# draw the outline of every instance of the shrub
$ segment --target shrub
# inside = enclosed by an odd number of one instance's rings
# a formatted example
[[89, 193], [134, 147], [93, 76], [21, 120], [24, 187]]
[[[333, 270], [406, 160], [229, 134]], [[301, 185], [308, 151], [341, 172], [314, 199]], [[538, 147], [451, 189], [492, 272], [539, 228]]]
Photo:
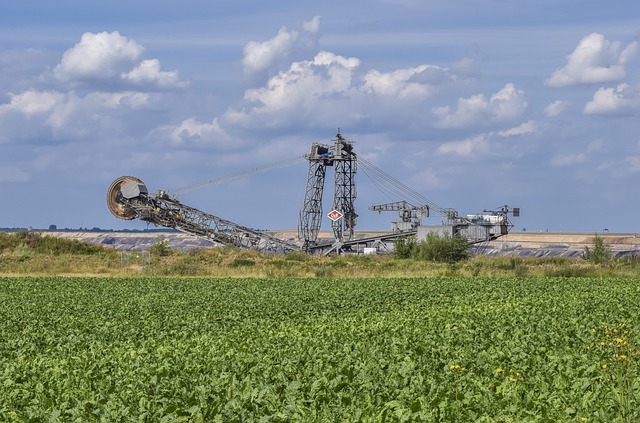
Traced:
[[395, 258], [405, 259], [410, 258], [414, 256], [417, 245], [415, 238], [406, 236], [407, 237], [400, 237], [395, 239], [394, 244]]
[[440, 236], [435, 233], [429, 233], [426, 239], [419, 244], [415, 250], [415, 254], [416, 258], [437, 262], [454, 263], [460, 261], [466, 260], [470, 258], [471, 254], [468, 248], [469, 244], [467, 238], [458, 234], [451, 236], [447, 234]]
[[168, 239], [162, 239], [160, 236], [157, 241], [150, 247], [150, 253], [157, 256], [167, 256], [171, 255], [172, 251], [168, 243]]
[[105, 248], [99, 245], [94, 245], [72, 239], [57, 238], [47, 235], [43, 235], [37, 232], [23, 230], [15, 233], [0, 233], [0, 252], [5, 250], [24, 251], [28, 250], [33, 253], [50, 255], [71, 254], [77, 254], [88, 255], [106, 251]]

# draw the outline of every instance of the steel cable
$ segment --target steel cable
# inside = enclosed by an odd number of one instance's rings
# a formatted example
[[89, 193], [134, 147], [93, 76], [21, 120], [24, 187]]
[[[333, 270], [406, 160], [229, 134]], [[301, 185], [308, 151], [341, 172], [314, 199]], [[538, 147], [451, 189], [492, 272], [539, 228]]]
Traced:
[[184, 187], [167, 191], [173, 195], [180, 195], [210, 186], [224, 183], [240, 179], [258, 174], [285, 167], [295, 164], [305, 159], [304, 155], [288, 158], [274, 163], [227, 175], [201, 182]]

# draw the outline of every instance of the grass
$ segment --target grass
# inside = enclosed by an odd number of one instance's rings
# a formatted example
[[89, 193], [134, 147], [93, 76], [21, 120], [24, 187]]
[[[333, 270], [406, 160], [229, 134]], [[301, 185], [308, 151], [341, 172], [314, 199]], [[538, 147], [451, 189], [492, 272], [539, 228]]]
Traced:
[[640, 259], [636, 256], [614, 259], [604, 264], [597, 264], [578, 258], [548, 257], [501, 257], [475, 256], [466, 261], [453, 264], [439, 263], [412, 258], [399, 260], [392, 255], [374, 255], [312, 256], [296, 252], [281, 256], [262, 255], [254, 251], [241, 251], [231, 248], [209, 248], [186, 250], [163, 250], [161, 254], [152, 249], [148, 261], [129, 257], [130, 253], [116, 251], [106, 247], [84, 244], [75, 240], [58, 239], [31, 233], [24, 232], [15, 234], [0, 233], [0, 275], [10, 276], [17, 275], [43, 276], [47, 275], [106, 276], [118, 277], [139, 276], [178, 276], [228, 278], [272, 278], [289, 277], [338, 278], [458, 277], [544, 276], [551, 277], [599, 277], [640, 275]]

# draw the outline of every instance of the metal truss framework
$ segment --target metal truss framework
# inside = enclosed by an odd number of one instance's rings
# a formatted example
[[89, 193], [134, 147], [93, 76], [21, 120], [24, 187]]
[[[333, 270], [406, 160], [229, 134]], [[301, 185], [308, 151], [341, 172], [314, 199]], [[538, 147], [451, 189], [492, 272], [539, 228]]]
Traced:
[[250, 249], [269, 254], [284, 254], [291, 251], [301, 251], [300, 247], [282, 240], [263, 232], [252, 229], [199, 210], [181, 203], [176, 199], [169, 196], [164, 191], [160, 191], [156, 194], [150, 194], [142, 181], [135, 177], [125, 176], [117, 179], [113, 182], [107, 193], [107, 203], [110, 211], [117, 217], [124, 220], [139, 219], [155, 225], [171, 228], [205, 239], [223, 244], [246, 249]]
[[357, 171], [356, 155], [353, 150], [353, 143], [347, 140], [338, 132], [333, 145], [314, 143], [309, 154], [305, 156], [309, 163], [309, 168], [304, 201], [299, 218], [298, 236], [306, 251], [316, 243], [323, 215], [322, 204], [326, 167], [330, 166], [334, 167], [334, 192], [333, 209], [339, 212], [342, 216], [331, 223], [336, 242], [341, 243], [352, 240], [357, 220], [354, 203], [356, 195], [355, 175]]

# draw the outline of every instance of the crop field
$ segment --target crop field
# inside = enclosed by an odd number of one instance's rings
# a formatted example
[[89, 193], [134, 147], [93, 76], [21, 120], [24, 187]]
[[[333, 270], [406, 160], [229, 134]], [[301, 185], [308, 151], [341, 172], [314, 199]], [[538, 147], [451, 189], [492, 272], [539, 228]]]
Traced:
[[442, 422], [640, 422], [640, 376], [638, 368], [640, 345], [640, 278], [533, 278], [311, 279], [100, 278], [14, 277], [0, 279], [0, 421], [62, 421], [315, 422]]

